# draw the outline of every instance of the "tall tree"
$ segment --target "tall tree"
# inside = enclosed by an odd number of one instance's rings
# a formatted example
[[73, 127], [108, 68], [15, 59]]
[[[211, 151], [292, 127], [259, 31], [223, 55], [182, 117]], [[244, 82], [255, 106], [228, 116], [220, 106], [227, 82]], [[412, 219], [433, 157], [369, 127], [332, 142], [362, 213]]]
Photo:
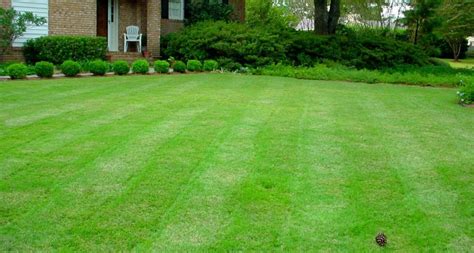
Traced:
[[404, 20], [403, 20], [405, 24], [412, 33], [412, 40], [414, 44], [418, 43], [420, 36], [427, 34], [431, 34], [435, 27], [440, 24], [440, 18], [436, 14], [436, 10], [441, 4], [443, 0], [415, 0], [412, 4], [412, 9], [408, 10], [404, 12], [405, 16]]
[[474, 1], [470, 0], [444, 0], [443, 4], [438, 11], [439, 16], [442, 17], [442, 25], [436, 30], [441, 33], [449, 45], [453, 52], [454, 60], [458, 61], [462, 46], [465, 41], [465, 38], [474, 34]]
[[330, 3], [328, 5], [328, 0], [314, 0], [315, 14], [314, 21], [315, 19], [315, 33], [323, 35], [331, 34], [335, 34], [337, 25], [341, 14], [341, 0], [329, 0]]

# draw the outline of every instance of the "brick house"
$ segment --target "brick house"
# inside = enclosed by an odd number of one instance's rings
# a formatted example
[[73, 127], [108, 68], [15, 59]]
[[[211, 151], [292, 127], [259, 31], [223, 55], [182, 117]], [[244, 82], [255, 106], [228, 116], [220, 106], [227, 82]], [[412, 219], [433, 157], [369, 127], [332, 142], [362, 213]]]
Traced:
[[[48, 23], [42, 26], [29, 28], [22, 38], [20, 38], [13, 43], [14, 50], [8, 55], [0, 56], [0, 60], [7, 60], [21, 57], [21, 46], [28, 39], [48, 35], [77, 35], [100, 36], [106, 37], [108, 41], [109, 51], [123, 51], [123, 34], [127, 26], [134, 25], [139, 26], [141, 31], [145, 36], [148, 51], [155, 57], [160, 56], [160, 37], [165, 34], [176, 31], [184, 26], [185, 12], [185, 5], [190, 1], [197, 0], [83, 0], [79, 1], [63, 0], [1, 0], [1, 7], [12, 7], [19, 11], [30, 11], [37, 15], [48, 18]], [[213, 0], [222, 3], [233, 5], [234, 9], [233, 17], [237, 20], [243, 21], [245, 13], [245, 0]]]

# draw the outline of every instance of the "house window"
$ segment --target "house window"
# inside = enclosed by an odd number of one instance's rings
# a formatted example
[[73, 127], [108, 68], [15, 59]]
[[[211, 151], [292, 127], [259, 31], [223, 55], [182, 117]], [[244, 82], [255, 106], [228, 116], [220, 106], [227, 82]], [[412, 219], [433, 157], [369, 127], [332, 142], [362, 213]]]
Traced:
[[184, 0], [169, 0], [169, 19], [178, 20], [184, 20]]
[[[17, 11], [22, 12], [31, 12], [36, 15], [48, 19], [48, 0], [11, 0], [11, 7]], [[39, 37], [48, 35], [48, 23], [38, 26], [32, 25], [28, 25], [26, 30], [22, 36], [16, 39], [13, 43], [13, 47], [22, 47], [25, 42], [29, 39], [37, 38]]]

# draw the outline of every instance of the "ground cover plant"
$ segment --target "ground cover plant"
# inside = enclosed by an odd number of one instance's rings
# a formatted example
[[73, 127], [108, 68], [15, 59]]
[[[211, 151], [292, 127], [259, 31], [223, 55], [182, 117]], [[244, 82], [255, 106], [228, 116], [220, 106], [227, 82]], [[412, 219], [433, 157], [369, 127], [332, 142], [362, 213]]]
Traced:
[[474, 162], [472, 148], [474, 141], [474, 109], [457, 105], [456, 89], [304, 80], [277, 77], [228, 74], [201, 74], [197, 75], [134, 75], [106, 78], [68, 79], [4, 82], [0, 89], [0, 251], [218, 251], [308, 252], [323, 251], [366, 252], [379, 250], [374, 238], [382, 232], [387, 238], [386, 250], [407, 252], [438, 251], [469, 252], [473, 245]]
[[410, 66], [381, 70], [368, 70], [364, 69], [360, 70], [343, 66], [335, 63], [330, 62], [325, 64], [319, 64], [313, 67], [295, 67], [279, 64], [251, 70], [251, 73], [258, 75], [264, 75], [290, 77], [302, 79], [321, 80], [337, 80], [372, 83], [384, 83], [405, 84], [427, 86], [438, 86], [455, 87], [470, 83], [474, 83], [474, 70], [464, 69], [454, 69], [448, 66], [436, 66], [414, 67]]

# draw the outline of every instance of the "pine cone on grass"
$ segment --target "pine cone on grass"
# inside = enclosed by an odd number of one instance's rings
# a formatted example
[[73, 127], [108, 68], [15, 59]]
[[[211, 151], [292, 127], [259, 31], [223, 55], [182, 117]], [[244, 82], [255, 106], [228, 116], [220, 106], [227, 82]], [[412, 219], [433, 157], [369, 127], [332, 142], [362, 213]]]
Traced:
[[387, 238], [384, 233], [379, 233], [376, 237], [375, 239], [377, 244], [382, 247], [386, 245], [387, 243]]

